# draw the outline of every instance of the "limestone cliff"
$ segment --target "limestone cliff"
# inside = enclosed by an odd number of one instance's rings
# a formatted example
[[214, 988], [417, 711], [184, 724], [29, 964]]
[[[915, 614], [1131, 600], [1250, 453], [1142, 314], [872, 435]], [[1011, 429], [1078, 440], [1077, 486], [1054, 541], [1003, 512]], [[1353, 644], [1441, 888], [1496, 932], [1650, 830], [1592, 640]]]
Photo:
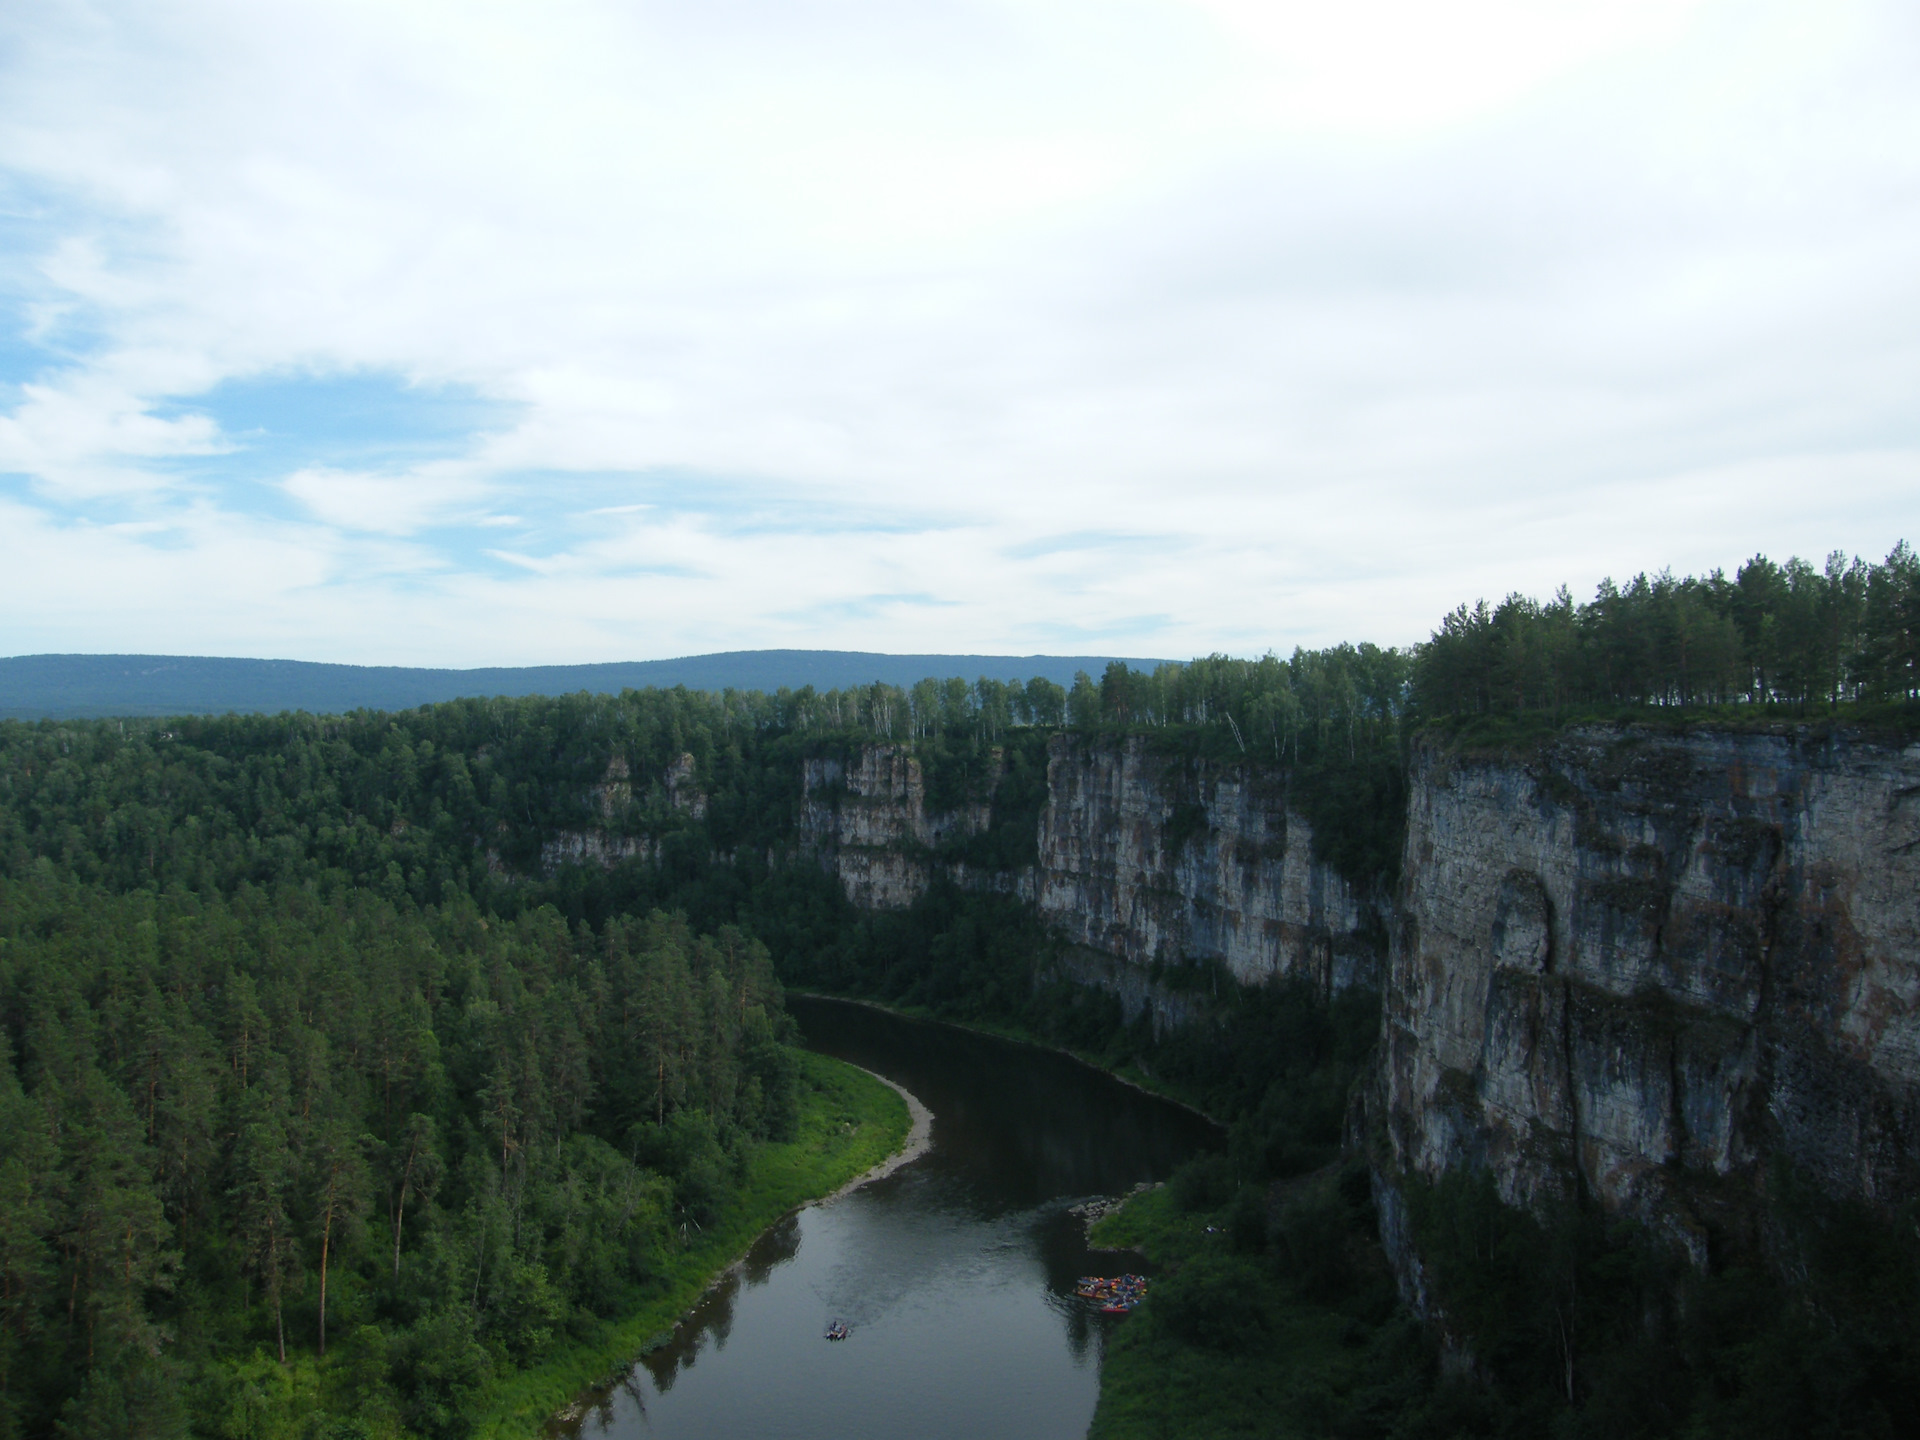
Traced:
[[939, 855], [944, 843], [986, 831], [991, 805], [980, 799], [946, 813], [929, 809], [920, 763], [905, 746], [865, 746], [849, 763], [823, 757], [805, 762], [800, 842], [838, 876], [849, 898], [865, 908], [900, 908], [912, 903], [939, 873], [973, 888], [1001, 890], [1034, 901], [1043, 919], [1079, 949], [1064, 962], [1074, 978], [1117, 991], [1131, 1013], [1149, 1003], [1167, 1019], [1181, 1007], [1151, 982], [1154, 964], [1218, 960], [1243, 984], [1278, 975], [1301, 976], [1328, 990], [1379, 982], [1386, 932], [1376, 907], [1312, 854], [1311, 830], [1288, 804], [1282, 778], [1253, 765], [1227, 766], [1156, 754], [1142, 738], [1090, 739], [1061, 735], [1048, 745], [1048, 797], [1038, 823], [1038, 863], [1030, 873], [974, 872]]
[[[862, 908], [897, 909], [911, 905], [937, 877], [1025, 899], [1076, 948], [1064, 963], [1075, 978], [1119, 992], [1130, 1013], [1150, 1002], [1167, 1020], [1183, 1018], [1183, 1007], [1151, 981], [1154, 966], [1216, 960], [1244, 984], [1297, 975], [1328, 991], [1379, 983], [1385, 948], [1383, 909], [1314, 857], [1310, 827], [1288, 804], [1284, 776], [1258, 765], [1195, 761], [1158, 753], [1142, 738], [1086, 738], [1060, 734], [1047, 745], [1048, 797], [1037, 824], [1037, 865], [1016, 870], [979, 869], [959, 859], [955, 843], [986, 833], [994, 817], [989, 793], [979, 793], [950, 810], [931, 807], [921, 761], [906, 745], [870, 744], [845, 756], [804, 759], [794, 850], [835, 874], [848, 898]], [[707, 808], [689, 755], [669, 766], [648, 799], [635, 796], [626, 762], [616, 757], [586, 799], [601, 826], [553, 834], [542, 851], [545, 867], [652, 859], [658, 848], [643, 834], [623, 833], [623, 818], [642, 803], [698, 820]], [[989, 792], [1002, 767], [995, 761], [979, 791]]]
[[552, 831], [541, 845], [541, 869], [549, 873], [563, 865], [574, 864], [608, 868], [628, 860], [652, 861], [659, 855], [658, 841], [646, 833], [633, 833], [629, 824], [635, 813], [677, 814], [698, 821], [706, 817], [708, 798], [699, 783], [694, 755], [682, 753], [665, 768], [651, 792], [636, 798], [628, 758], [613, 754], [599, 783], [588, 789], [583, 800], [598, 822], [590, 827]]
[[[1313, 855], [1311, 832], [1304, 818], [1288, 806], [1283, 776], [1259, 766], [1222, 764], [1154, 753], [1143, 737], [1090, 741], [1063, 734], [1049, 747], [1049, 797], [1040, 821], [1037, 901], [1041, 914], [1068, 939], [1143, 972], [1157, 961], [1218, 960], [1243, 984], [1278, 976], [1304, 977], [1328, 991], [1378, 983], [1385, 934], [1379, 908]], [[1108, 984], [1126, 979], [1107, 966]]]
[[1382, 1076], [1386, 1141], [1394, 1164], [1427, 1175], [1459, 1162], [1489, 1165], [1507, 1199], [1524, 1204], [1583, 1182], [1610, 1205], [1642, 1216], [1705, 1261], [1711, 1239], [1753, 1225], [1769, 1159], [1783, 1156], [1835, 1195], [1882, 1199], [1914, 1193], [1920, 1150], [1920, 749], [1802, 733], [1672, 735], [1601, 728], [1572, 732], [1525, 759], [1459, 757], [1429, 746], [1414, 754], [1402, 897], [1384, 989]]
[[896, 909], [907, 907], [927, 889], [936, 871], [935, 849], [947, 840], [983, 833], [991, 820], [991, 802], [979, 799], [947, 813], [929, 811], [921, 762], [904, 746], [874, 745], [862, 747], [849, 765], [834, 757], [804, 760], [799, 828], [802, 846], [838, 877], [849, 899], [863, 908]]
[[[787, 862], [823, 865], [859, 907], [907, 907], [938, 878], [1023, 897], [1068, 942], [1061, 972], [1175, 1023], [1195, 1014], [1193, 992], [1160, 983], [1171, 966], [1210, 961], [1242, 983], [1301, 976], [1328, 992], [1363, 984], [1383, 991], [1381, 1060], [1367, 1111], [1383, 1147], [1379, 1198], [1384, 1231], [1414, 1291], [1420, 1277], [1396, 1175], [1484, 1164], [1507, 1199], [1523, 1205], [1582, 1187], [1679, 1241], [1703, 1264], [1720, 1238], [1745, 1245], [1765, 1227], [1767, 1167], [1782, 1157], [1834, 1195], [1885, 1201], [1920, 1193], [1920, 749], [1808, 731], [1681, 734], [1606, 727], [1572, 731], [1522, 755], [1462, 755], [1428, 743], [1414, 748], [1401, 891], [1392, 898], [1359, 890], [1319, 859], [1281, 772], [1252, 763], [1195, 759], [1156, 748], [1147, 737], [1054, 736], [1048, 743], [1034, 865], [1018, 869], [971, 869], [960, 856], [1013, 852], [966, 841], [996, 834], [990, 792], [1011, 770], [998, 761], [970, 783], [978, 794], [950, 809], [931, 806], [923, 767], [909, 746], [883, 743], [803, 761]], [[585, 800], [589, 826], [549, 837], [546, 866], [656, 860], [660, 828], [702, 825], [708, 802], [691, 755], [644, 779], [616, 758]]]

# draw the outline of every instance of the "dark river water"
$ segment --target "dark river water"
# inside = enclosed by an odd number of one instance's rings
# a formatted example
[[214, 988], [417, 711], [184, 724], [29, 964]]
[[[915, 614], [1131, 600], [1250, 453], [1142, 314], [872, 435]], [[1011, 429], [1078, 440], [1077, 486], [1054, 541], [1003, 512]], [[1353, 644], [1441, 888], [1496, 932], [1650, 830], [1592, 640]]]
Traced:
[[[796, 1440], [1072, 1440], [1083, 1435], [1093, 1413], [1106, 1334], [1123, 1320], [1098, 1315], [1072, 1293], [1078, 1275], [1145, 1268], [1137, 1257], [1093, 1256], [1068, 1205], [1160, 1178], [1218, 1136], [1203, 1120], [1056, 1054], [840, 1002], [794, 998], [788, 1003], [812, 1047], [895, 1080], [933, 1112], [931, 1149], [903, 1169], [828, 1203], [808, 1206], [763, 1234], [738, 1272], [708, 1296], [670, 1345], [649, 1355], [582, 1420], [581, 1436]], [[848, 1340], [830, 1344], [824, 1330], [837, 1317], [852, 1327]]]

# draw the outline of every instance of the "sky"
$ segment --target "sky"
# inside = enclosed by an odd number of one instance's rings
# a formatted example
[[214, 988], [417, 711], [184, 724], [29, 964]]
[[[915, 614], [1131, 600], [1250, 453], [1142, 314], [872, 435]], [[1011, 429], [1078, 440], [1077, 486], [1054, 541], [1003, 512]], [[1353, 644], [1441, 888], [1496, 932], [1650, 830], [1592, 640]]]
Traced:
[[0, 653], [157, 652], [453, 666], [591, 662], [776, 647], [955, 653], [1256, 654], [1349, 641], [1414, 644], [1459, 602], [1736, 565], [1753, 553], [1882, 557], [1920, 523], [1920, 6], [1831, 0], [1418, 0], [682, 0], [9, 3], [0, 10]]

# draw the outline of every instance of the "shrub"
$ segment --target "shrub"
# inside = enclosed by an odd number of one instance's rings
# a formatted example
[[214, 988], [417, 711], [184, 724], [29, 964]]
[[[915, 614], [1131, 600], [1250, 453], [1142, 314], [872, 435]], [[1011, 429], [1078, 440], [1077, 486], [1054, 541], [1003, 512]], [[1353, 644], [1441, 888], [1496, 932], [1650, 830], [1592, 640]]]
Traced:
[[1233, 1196], [1236, 1186], [1232, 1167], [1225, 1154], [1207, 1153], [1190, 1160], [1175, 1173], [1170, 1183], [1175, 1202], [1180, 1209], [1189, 1213], [1217, 1209]]
[[1185, 1342], [1226, 1353], [1242, 1353], [1263, 1342], [1269, 1327], [1258, 1289], [1258, 1270], [1227, 1258], [1204, 1254], [1191, 1260], [1181, 1271], [1156, 1283], [1149, 1303], [1158, 1323]]

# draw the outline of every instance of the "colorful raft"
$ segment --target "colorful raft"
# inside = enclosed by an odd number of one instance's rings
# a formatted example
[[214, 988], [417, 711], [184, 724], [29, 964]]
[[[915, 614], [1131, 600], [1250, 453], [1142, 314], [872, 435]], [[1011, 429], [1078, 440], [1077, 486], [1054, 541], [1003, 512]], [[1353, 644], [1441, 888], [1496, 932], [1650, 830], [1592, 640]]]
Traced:
[[1144, 1299], [1148, 1288], [1147, 1278], [1132, 1273], [1114, 1277], [1089, 1276], [1080, 1278], [1076, 1286], [1076, 1293], [1079, 1297], [1095, 1303], [1103, 1314], [1126, 1315]]

